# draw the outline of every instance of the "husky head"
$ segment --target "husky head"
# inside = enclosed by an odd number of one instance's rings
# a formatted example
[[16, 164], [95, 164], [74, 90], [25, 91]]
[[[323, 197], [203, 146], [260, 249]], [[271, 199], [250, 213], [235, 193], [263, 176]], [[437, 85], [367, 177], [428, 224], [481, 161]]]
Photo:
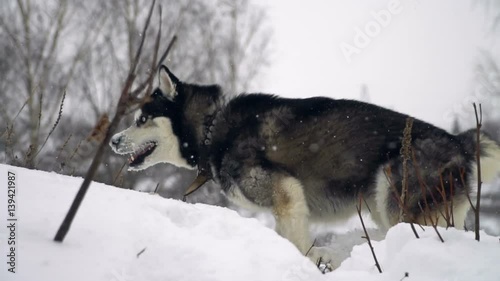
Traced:
[[203, 131], [203, 119], [215, 105], [214, 101], [220, 94], [219, 86], [200, 86], [183, 83], [164, 66], [159, 69], [159, 86], [153, 92], [148, 100], [135, 114], [134, 123], [127, 129], [114, 135], [110, 141], [110, 145], [116, 154], [129, 155], [129, 170], [142, 170], [158, 163], [169, 163], [181, 167], [192, 169], [196, 168], [198, 159], [198, 148]]

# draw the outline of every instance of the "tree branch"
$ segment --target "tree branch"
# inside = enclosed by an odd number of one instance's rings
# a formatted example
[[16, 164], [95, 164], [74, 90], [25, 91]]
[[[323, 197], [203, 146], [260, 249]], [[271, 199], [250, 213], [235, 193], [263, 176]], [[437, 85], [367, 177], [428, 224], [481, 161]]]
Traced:
[[124, 86], [121, 92], [120, 98], [118, 102], [116, 112], [106, 132], [105, 138], [102, 141], [99, 146], [89, 169], [79, 190], [68, 212], [56, 234], [54, 240], [61, 243], [64, 239], [80, 206], [103, 157], [107, 144], [111, 138], [112, 134], [118, 126], [121, 119], [126, 111], [129, 99], [129, 93], [136, 76], [135, 71], [142, 53], [142, 49], [145, 39], [145, 35], [149, 25], [156, 0], [153, 0], [145, 25], [142, 38], [134, 60], [131, 66]]

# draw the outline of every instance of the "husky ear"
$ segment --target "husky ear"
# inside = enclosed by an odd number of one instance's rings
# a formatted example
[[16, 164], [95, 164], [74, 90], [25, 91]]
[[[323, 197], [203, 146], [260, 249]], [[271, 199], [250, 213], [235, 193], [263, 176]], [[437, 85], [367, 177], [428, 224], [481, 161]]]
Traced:
[[166, 97], [170, 99], [174, 99], [177, 94], [176, 88], [179, 83], [179, 80], [170, 71], [166, 66], [162, 65], [160, 68], [159, 73], [159, 87], [165, 96]]

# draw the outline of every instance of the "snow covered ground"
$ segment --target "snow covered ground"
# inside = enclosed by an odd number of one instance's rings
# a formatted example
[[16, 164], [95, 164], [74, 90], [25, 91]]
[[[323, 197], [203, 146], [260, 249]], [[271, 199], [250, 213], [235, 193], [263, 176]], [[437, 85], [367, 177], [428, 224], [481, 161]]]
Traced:
[[[473, 232], [439, 229], [446, 243], [441, 243], [432, 229], [427, 228], [424, 233], [420, 228], [421, 239], [416, 239], [408, 225], [401, 224], [391, 229], [384, 240], [373, 243], [384, 273], [379, 275], [375, 267], [367, 243], [355, 246], [350, 255], [335, 272], [322, 275], [310, 261], [299, 253], [293, 245], [255, 219], [242, 217], [230, 209], [200, 204], [189, 204], [144, 193], [120, 189], [93, 182], [68, 235], [62, 244], [53, 242], [53, 236], [67, 211], [82, 180], [56, 174], [0, 165], [0, 220], [0, 280], [46, 281], [69, 280], [116, 281], [149, 280], [371, 280], [500, 280], [500, 238], [482, 234], [482, 241], [478, 243], [473, 238]], [[7, 226], [7, 171], [16, 173], [16, 262], [15, 273], [8, 272], [8, 238], [11, 234]], [[340, 238], [334, 242], [343, 243]], [[406, 272], [410, 276], [403, 279]]]

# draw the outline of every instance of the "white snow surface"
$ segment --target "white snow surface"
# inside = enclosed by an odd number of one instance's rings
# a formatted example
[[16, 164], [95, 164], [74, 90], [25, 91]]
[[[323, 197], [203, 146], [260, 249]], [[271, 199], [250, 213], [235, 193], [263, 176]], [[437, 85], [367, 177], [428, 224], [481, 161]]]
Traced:
[[[47, 281], [67, 280], [120, 281], [145, 280], [344, 280], [401, 280], [407, 272], [410, 276], [402, 280], [500, 280], [500, 239], [482, 233], [481, 242], [474, 241], [474, 233], [438, 228], [446, 243], [441, 243], [432, 228], [417, 229], [422, 238], [416, 239], [408, 225], [400, 224], [390, 229], [384, 241], [372, 241], [384, 274], [378, 273], [367, 243], [353, 247], [350, 256], [334, 272], [323, 274], [289, 242], [255, 219], [242, 217], [230, 209], [200, 204], [190, 204], [145, 193], [117, 188], [97, 183], [92, 184], [63, 243], [54, 242], [53, 238], [69, 207], [83, 179], [4, 165], [0, 165], [1, 206], [0, 249], [0, 280]], [[14, 171], [17, 176], [17, 194], [16, 273], [7, 272], [7, 242], [6, 193], [7, 171]]]

